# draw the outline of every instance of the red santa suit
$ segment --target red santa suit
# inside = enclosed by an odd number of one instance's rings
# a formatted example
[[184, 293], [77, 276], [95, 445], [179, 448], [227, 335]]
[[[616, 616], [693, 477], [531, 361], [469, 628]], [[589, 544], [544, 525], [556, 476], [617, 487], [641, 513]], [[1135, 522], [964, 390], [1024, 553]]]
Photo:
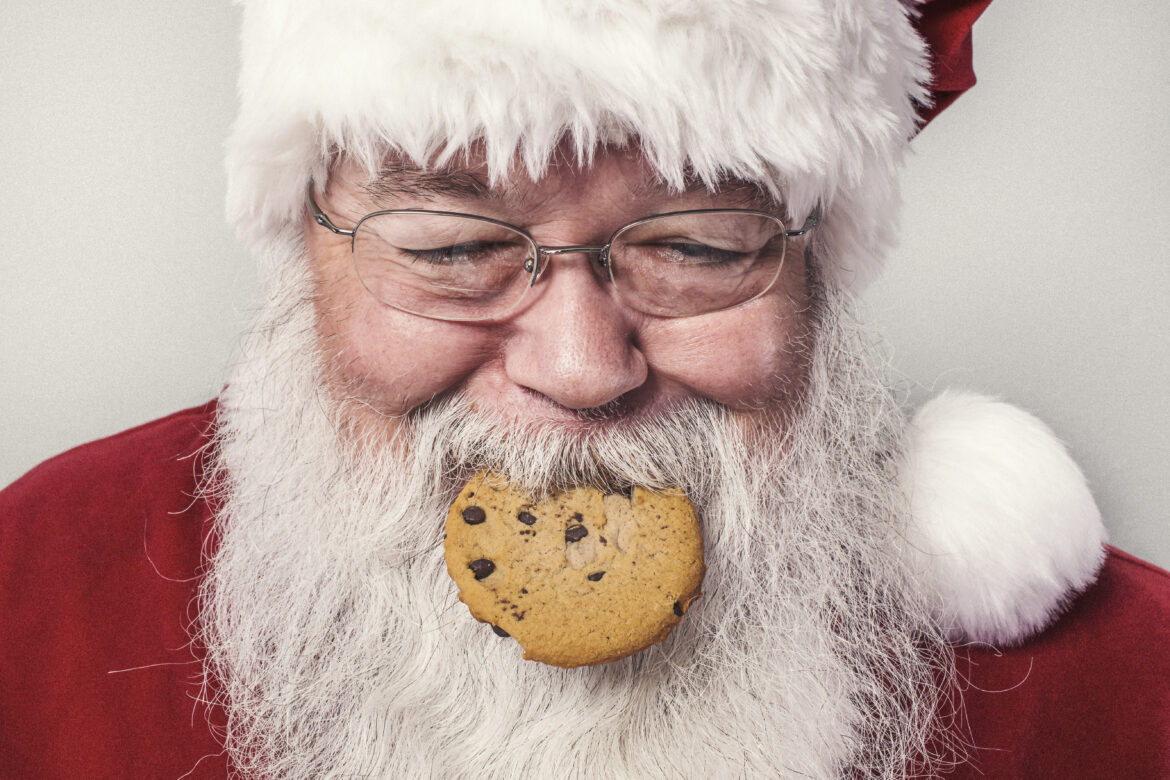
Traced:
[[[0, 767], [5, 778], [203, 778], [227, 776], [228, 763], [217, 737], [223, 714], [207, 705], [200, 648], [192, 643], [190, 628], [197, 615], [196, 594], [212, 544], [212, 511], [197, 491], [216, 408], [214, 401], [75, 449], [43, 463], [0, 494]], [[1111, 548], [1095, 581], [1049, 629], [1018, 647], [1001, 649], [975, 645], [957, 650], [964, 700], [963, 723], [973, 743], [970, 763], [956, 769], [954, 778], [1170, 778], [1170, 573]]]

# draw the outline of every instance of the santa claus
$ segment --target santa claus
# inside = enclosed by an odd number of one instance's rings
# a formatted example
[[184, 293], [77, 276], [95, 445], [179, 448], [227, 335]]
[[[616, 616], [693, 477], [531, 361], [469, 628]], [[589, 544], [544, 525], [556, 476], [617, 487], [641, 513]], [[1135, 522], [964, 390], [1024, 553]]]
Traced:
[[[909, 4], [896, 0], [734, 2], [256, 3], [245, 5], [241, 112], [229, 146], [229, 213], [261, 261], [267, 299], [221, 398], [50, 461], [3, 493], [6, 635], [0, 747], [12, 776], [493, 777], [1153, 777], [1170, 773], [1170, 583], [1166, 574], [1106, 546], [1099, 515], [1080, 472], [1048, 428], [1024, 412], [980, 395], [944, 394], [909, 417], [891, 394], [874, 341], [854, 315], [854, 298], [876, 274], [896, 231], [897, 167], [913, 133], [969, 83], [969, 26], [984, 3]], [[696, 505], [706, 554], [702, 594], [667, 638], [615, 662], [565, 669], [525, 660], [516, 643], [468, 615], [444, 564], [443, 519], [467, 479], [487, 469], [535, 497], [569, 487], [682, 489]], [[121, 662], [146, 646], [160, 659], [146, 668]]]

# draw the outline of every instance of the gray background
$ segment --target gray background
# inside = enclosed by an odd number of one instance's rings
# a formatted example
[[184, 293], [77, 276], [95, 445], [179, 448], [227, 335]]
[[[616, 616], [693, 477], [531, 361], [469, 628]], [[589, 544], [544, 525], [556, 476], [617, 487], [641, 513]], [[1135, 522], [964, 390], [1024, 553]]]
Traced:
[[[869, 297], [871, 318], [884, 325], [903, 384], [915, 402], [948, 385], [997, 394], [1038, 414], [1067, 442], [1089, 477], [1116, 543], [1164, 566], [1170, 565], [1170, 543], [1163, 530], [1170, 490], [1168, 307], [1170, 68], [1170, 4], [1157, 0], [1102, 4], [1085, 0], [998, 1], [976, 25], [976, 68], [981, 82], [915, 140], [905, 177], [904, 242]], [[256, 295], [250, 260], [223, 224], [222, 144], [233, 116], [239, 10], [225, 2], [0, 2], [0, 215], [0, 485], [56, 452], [216, 395]]]

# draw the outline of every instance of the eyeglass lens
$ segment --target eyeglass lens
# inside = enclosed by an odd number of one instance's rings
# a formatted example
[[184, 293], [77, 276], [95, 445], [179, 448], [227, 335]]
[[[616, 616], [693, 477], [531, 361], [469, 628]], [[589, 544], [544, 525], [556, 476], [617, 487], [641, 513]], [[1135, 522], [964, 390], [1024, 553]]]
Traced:
[[[356, 227], [352, 249], [358, 276], [372, 295], [390, 306], [429, 317], [458, 320], [489, 319], [507, 314], [523, 297], [531, 282], [536, 247], [524, 233], [501, 224], [475, 217], [424, 213], [380, 213], [366, 218]], [[609, 255], [610, 274], [620, 298], [631, 308], [657, 316], [678, 317], [714, 311], [742, 303], [764, 293], [776, 280], [785, 254], [785, 228], [778, 219], [761, 214], [726, 212], [697, 212], [648, 218], [628, 226], [614, 237]]]
[[611, 250], [611, 275], [622, 298], [632, 308], [649, 314], [671, 317], [696, 315], [735, 306], [758, 296], [771, 287], [777, 277], [785, 254], [786, 238], [784, 226], [777, 219], [762, 215], [727, 212], [699, 212], [662, 216], [635, 223], [615, 236]]

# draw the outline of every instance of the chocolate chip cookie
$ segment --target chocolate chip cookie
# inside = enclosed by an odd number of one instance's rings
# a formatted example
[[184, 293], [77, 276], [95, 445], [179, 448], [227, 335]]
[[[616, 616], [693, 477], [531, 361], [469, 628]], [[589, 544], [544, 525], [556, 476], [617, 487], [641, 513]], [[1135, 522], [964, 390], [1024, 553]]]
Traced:
[[654, 492], [635, 486], [627, 493], [607, 493], [591, 488], [575, 488], [537, 502], [515, 490], [499, 475], [481, 474], [468, 483], [451, 507], [446, 524], [445, 553], [448, 572], [459, 587], [459, 596], [476, 619], [491, 624], [497, 634], [514, 638], [524, 648], [524, 658], [562, 667], [602, 664], [621, 659], [664, 639], [682, 618], [691, 602], [698, 597], [704, 570], [701, 530], [694, 507], [681, 491]]

